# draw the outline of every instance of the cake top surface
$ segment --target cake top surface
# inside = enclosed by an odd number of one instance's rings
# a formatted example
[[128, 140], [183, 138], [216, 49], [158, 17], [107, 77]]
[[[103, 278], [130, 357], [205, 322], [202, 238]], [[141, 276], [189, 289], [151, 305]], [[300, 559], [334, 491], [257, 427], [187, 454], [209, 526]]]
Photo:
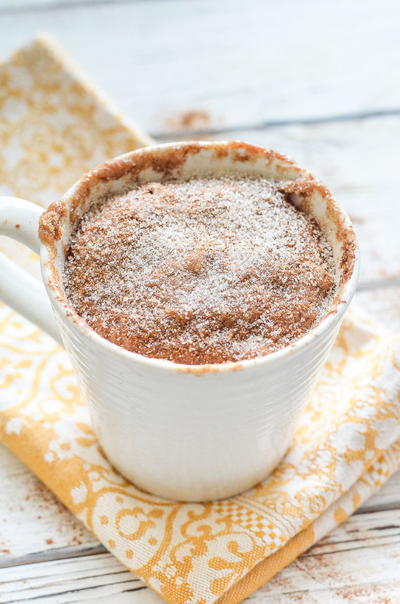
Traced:
[[137, 186], [124, 194], [101, 200], [84, 215], [72, 235], [63, 273], [64, 286], [67, 296], [76, 311], [95, 331], [115, 344], [143, 355], [191, 365], [237, 361], [261, 356], [285, 347], [306, 333], [327, 313], [335, 291], [335, 272], [331, 246], [315, 222], [291, 203], [282, 185], [262, 179], [221, 177], [183, 181], [155, 182]]

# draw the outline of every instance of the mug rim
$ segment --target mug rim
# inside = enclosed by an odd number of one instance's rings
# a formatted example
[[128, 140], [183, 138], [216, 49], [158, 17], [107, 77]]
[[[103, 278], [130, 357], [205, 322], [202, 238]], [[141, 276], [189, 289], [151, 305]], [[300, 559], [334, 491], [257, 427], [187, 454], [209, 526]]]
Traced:
[[[359, 271], [359, 247], [350, 218], [328, 189], [322, 185], [306, 170], [299, 167], [297, 163], [272, 149], [268, 149], [239, 141], [185, 141], [152, 145], [134, 150], [108, 160], [85, 174], [69, 188], [59, 201], [51, 205], [44, 211], [40, 220], [40, 257], [43, 280], [54, 309], [63, 316], [65, 320], [76, 327], [84, 337], [88, 338], [93, 344], [100, 346], [121, 357], [150, 367], [178, 373], [199, 375], [235, 371], [267, 364], [273, 364], [302, 350], [341, 319], [355, 292]], [[336, 215], [340, 219], [340, 223], [352, 244], [353, 260], [350, 271], [339, 286], [337, 300], [333, 300], [323, 317], [301, 337], [283, 348], [255, 358], [220, 363], [191, 365], [178, 363], [165, 359], [146, 356], [126, 349], [108, 340], [96, 332], [75, 310], [66, 297], [62, 284], [60, 272], [56, 265], [58, 241], [47, 240], [41, 233], [43, 217], [56, 205], [58, 216], [64, 215], [66, 204], [74, 199], [78, 190], [86, 185], [88, 181], [93, 182], [98, 181], [97, 173], [102, 169], [110, 169], [127, 160], [134, 159], [139, 155], [157, 153], [157, 151], [187, 149], [191, 150], [229, 148], [231, 147], [240, 150], [244, 149], [248, 153], [262, 153], [284, 162], [286, 168], [292, 168], [310, 179], [315, 187], [318, 187], [334, 206]], [[116, 180], [119, 178], [110, 176], [109, 180]]]

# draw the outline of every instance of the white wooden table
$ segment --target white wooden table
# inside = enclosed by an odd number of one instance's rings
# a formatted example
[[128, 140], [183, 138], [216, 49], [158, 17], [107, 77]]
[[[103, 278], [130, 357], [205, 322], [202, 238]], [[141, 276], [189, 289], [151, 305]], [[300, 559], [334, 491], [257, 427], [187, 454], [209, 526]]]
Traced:
[[[99, 0], [0, 0], [0, 57], [4, 57], [39, 31], [52, 32], [127, 115], [132, 117], [158, 140], [198, 137], [205, 138], [240, 139], [275, 148], [291, 156], [328, 183], [353, 218], [361, 245], [363, 266], [357, 301], [392, 330], [400, 330], [400, 212], [399, 193], [400, 137], [400, 9], [397, 0], [377, 0], [322, 2], [318, 0], [240, 1], [137, 0], [132, 2]], [[153, 603], [161, 601], [119, 564], [12, 454], [0, 448], [0, 603], [29, 602], [52, 604], [68, 602]], [[400, 478], [398, 474], [351, 518], [278, 575], [249, 599], [259, 603], [288, 604], [303, 602], [382, 604], [400, 604]]]

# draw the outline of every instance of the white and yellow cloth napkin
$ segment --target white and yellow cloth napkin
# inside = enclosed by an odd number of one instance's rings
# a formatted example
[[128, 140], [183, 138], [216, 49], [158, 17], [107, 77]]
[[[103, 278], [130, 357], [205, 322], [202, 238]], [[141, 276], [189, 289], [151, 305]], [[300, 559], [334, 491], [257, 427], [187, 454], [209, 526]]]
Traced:
[[[347, 316], [333, 350], [301, 420], [289, 452], [269, 479], [247, 492], [230, 499], [206, 504], [182, 504], [154, 497], [135, 488], [113, 470], [102, 453], [90, 425], [87, 406], [81, 397], [66, 353], [41, 332], [4, 305], [0, 307], [0, 438], [61, 500], [119, 560], [171, 604], [238, 603], [352, 513], [400, 467], [400, 339], [384, 333], [354, 311]], [[149, 139], [128, 125], [92, 87], [88, 87], [79, 72], [54, 44], [42, 38], [15, 54], [9, 62], [0, 66], [0, 192], [22, 196], [43, 205], [54, 200], [88, 168], [105, 159], [147, 143]], [[11, 255], [22, 253], [20, 247], [5, 249]]]

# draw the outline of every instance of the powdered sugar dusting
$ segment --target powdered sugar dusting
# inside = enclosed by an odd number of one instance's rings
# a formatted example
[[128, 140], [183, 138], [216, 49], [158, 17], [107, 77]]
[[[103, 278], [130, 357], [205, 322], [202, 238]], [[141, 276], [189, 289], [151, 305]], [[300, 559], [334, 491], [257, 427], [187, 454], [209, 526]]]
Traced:
[[225, 177], [177, 182], [151, 183], [134, 188], [124, 195], [104, 200], [85, 214], [72, 237], [64, 271], [64, 285], [68, 297], [78, 313], [100, 334], [118, 345], [147, 356], [168, 359], [178, 363], [199, 364], [241, 360], [263, 355], [284, 347], [303, 335], [327, 312], [335, 290], [335, 277], [331, 247], [315, 223], [287, 200], [283, 185], [259, 179], [237, 179]]

